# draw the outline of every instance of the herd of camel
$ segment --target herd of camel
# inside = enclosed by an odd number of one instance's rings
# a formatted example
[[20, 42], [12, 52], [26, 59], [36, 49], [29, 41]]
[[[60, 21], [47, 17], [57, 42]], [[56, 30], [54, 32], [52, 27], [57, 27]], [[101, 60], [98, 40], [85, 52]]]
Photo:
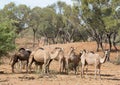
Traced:
[[81, 77], [83, 77], [84, 71], [85, 66], [86, 68], [86, 74], [87, 76], [88, 65], [94, 65], [95, 67], [95, 79], [97, 76], [96, 77], [97, 73], [100, 78], [100, 70], [101, 64], [105, 63], [106, 59], [109, 58], [110, 52], [111, 51], [106, 50], [103, 55], [101, 55], [92, 51], [86, 51], [85, 49], [81, 51], [80, 51], [78, 55], [75, 53], [75, 49], [74, 47], [70, 47], [69, 51], [67, 55], [65, 55], [64, 50], [63, 48], [59, 47], [55, 47], [52, 51], [52, 52], [47, 51], [45, 48], [39, 48], [33, 51], [28, 50], [30, 49], [21, 48], [16, 52], [12, 58], [12, 63], [11, 65], [13, 74], [14, 72], [14, 68], [15, 64], [19, 61], [27, 61], [26, 66], [26, 70], [27, 72], [31, 72], [31, 66], [34, 62], [36, 64], [34, 65], [39, 65], [44, 72], [45, 73], [49, 73], [49, 68], [50, 64], [52, 61], [53, 60], [57, 60], [59, 63], [59, 71], [60, 73], [64, 72], [68, 74], [69, 70], [69, 64], [72, 63], [72, 67], [75, 72], [76, 75], [78, 71], [77, 66], [78, 68], [80, 61], [81, 63]]

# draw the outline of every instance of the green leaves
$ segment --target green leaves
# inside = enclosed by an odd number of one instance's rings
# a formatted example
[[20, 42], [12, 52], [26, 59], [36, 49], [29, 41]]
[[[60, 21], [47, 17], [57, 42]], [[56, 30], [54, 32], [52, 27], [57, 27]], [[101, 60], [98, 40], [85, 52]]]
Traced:
[[14, 39], [15, 41], [15, 35], [16, 37], [15, 33], [15, 29], [13, 25], [11, 24], [13, 23], [12, 20], [6, 19], [4, 20], [6, 21], [1, 22], [0, 25], [0, 53], [1, 51], [0, 57], [3, 53], [4, 54], [9, 51], [15, 48]]

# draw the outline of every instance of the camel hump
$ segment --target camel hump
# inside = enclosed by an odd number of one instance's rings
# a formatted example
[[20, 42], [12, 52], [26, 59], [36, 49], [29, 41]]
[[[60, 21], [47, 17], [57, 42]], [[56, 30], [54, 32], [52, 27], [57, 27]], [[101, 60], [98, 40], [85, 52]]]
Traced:
[[25, 51], [25, 48], [20, 48], [18, 51], [20, 52], [21, 51]]
[[63, 49], [60, 47], [55, 47], [55, 49]]
[[37, 49], [43, 50], [45, 49], [41, 47]]

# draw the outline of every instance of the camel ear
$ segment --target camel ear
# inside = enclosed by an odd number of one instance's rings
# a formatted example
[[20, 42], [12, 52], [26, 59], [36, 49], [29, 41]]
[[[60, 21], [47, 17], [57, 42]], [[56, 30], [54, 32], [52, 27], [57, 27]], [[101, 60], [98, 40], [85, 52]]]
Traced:
[[80, 50], [80, 54], [84, 53], [83, 52], [83, 50]]
[[64, 52], [64, 48], [60, 48], [63, 50]]
[[59, 47], [55, 47], [55, 49], [59, 49]]
[[84, 49], [83, 50], [86, 54], [86, 50]]
[[72, 47], [69, 48], [75, 50], [77, 49], [73, 47]]
[[78, 48], [76, 47], [73, 49], [76, 50]]

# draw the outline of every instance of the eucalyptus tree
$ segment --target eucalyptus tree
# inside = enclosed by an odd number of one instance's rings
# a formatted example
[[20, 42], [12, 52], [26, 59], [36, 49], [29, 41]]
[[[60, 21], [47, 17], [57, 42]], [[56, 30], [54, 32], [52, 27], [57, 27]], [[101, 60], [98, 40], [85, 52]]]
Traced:
[[[89, 34], [93, 37], [97, 44], [97, 51], [99, 50], [99, 46], [101, 46], [102, 50], [104, 50], [103, 46], [102, 43], [103, 45], [103, 40], [104, 36], [107, 36], [106, 39], [109, 44], [109, 49], [111, 50], [112, 45], [111, 41], [111, 37], [113, 34], [113, 41], [114, 41], [117, 33], [116, 33], [119, 27], [118, 28], [119, 21], [118, 23], [116, 18], [114, 18], [115, 14], [115, 10], [118, 5], [119, 7], [119, 4], [115, 4], [116, 3], [120, 2], [119, 1], [119, 0], [116, 2], [114, 1], [116, 0], [72, 0], [75, 1], [77, 5], [79, 8], [79, 14], [81, 18], [84, 22], [84, 26], [85, 25], [87, 30]], [[115, 42], [114, 42], [114, 46], [117, 51], [117, 48], [115, 46]], [[112, 5], [114, 4], [114, 8]]]
[[80, 21], [78, 15], [79, 10], [78, 10], [76, 6], [76, 8], [74, 7], [70, 7], [72, 6], [68, 5], [64, 2], [58, 1], [58, 2], [50, 6], [51, 9], [52, 7], [53, 11], [54, 9], [57, 15], [57, 26], [56, 26], [58, 30], [57, 35], [57, 42], [59, 39], [62, 43], [74, 41], [79, 39], [78, 38], [79, 36], [77, 35], [81, 33], [77, 30], [79, 30], [78, 28], [81, 26], [79, 25]]
[[53, 5], [50, 6], [54, 11], [56, 14], [56, 34], [57, 32], [55, 39], [56, 44], [57, 42], [64, 43], [65, 41], [65, 33], [66, 35], [65, 31], [64, 27], [65, 29], [64, 16], [63, 15], [65, 10], [64, 9], [65, 5], [66, 7], [66, 3], [59, 1], [58, 2], [53, 4]]
[[118, 16], [117, 17], [118, 10], [116, 10], [117, 8], [120, 4], [117, 3], [120, 2], [119, 0], [118, 1], [115, 0], [109, 1], [104, 4], [101, 9], [102, 13], [103, 14], [102, 19], [105, 25], [105, 34], [106, 34], [109, 45], [109, 47], [110, 51], [112, 47], [112, 43], [116, 51], [117, 50], [118, 50], [116, 46], [117, 41], [116, 43], [116, 38], [118, 34], [119, 26], [120, 24]]
[[41, 12], [41, 8], [40, 7], [36, 7], [32, 9], [29, 15], [29, 24], [28, 24], [31, 29], [32, 29], [33, 33], [33, 48], [35, 46], [36, 34], [38, 29], [40, 25], [41, 20], [40, 22], [41, 18], [40, 16]]
[[22, 5], [17, 6], [14, 8], [14, 12], [15, 20], [16, 20], [19, 22], [15, 24], [17, 28], [17, 32], [19, 33], [23, 30], [25, 30], [25, 28], [28, 28], [29, 20], [30, 8], [25, 5], [24, 5], [20, 4]]
[[57, 20], [56, 14], [54, 10], [48, 7], [44, 7], [46, 8], [42, 8], [40, 16], [41, 21], [39, 25], [38, 33], [42, 36], [44, 36], [50, 41], [52, 41], [52, 43], [55, 43], [55, 39], [57, 35], [57, 22], [56, 18]]

